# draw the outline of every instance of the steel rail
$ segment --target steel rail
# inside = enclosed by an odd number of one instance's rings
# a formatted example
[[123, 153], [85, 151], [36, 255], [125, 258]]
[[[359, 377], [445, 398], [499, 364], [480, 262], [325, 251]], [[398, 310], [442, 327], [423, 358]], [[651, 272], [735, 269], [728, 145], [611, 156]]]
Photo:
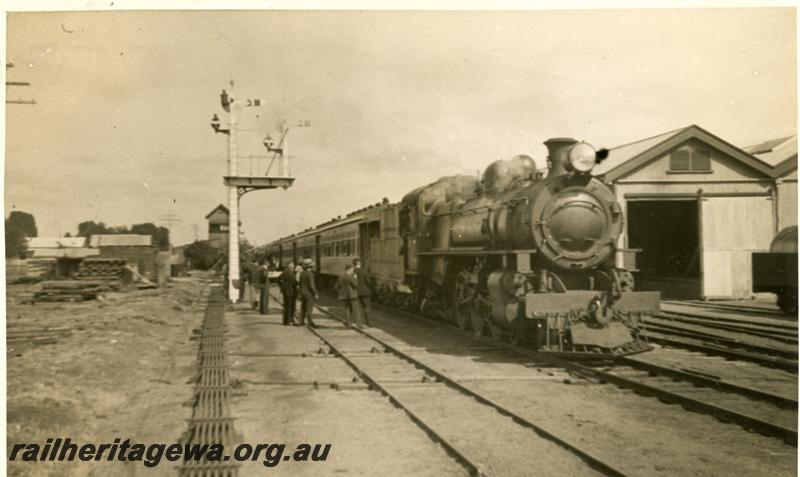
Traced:
[[[648, 333], [647, 340], [655, 343], [702, 352], [708, 354], [720, 356], [731, 359], [752, 362], [767, 367], [785, 370], [792, 373], [797, 374], [798, 370], [798, 362], [763, 354], [737, 350], [704, 341], [697, 337], [690, 337], [683, 339]], [[694, 341], [686, 341], [687, 338]]]
[[[730, 316], [718, 315], [719, 311], [715, 309], [703, 309], [698, 306], [693, 306], [689, 304], [688, 307], [693, 308], [698, 308], [698, 311], [677, 311], [669, 309], [662, 309], [660, 314], [679, 315], [700, 319], [723, 322], [734, 324], [746, 324], [775, 329], [789, 331], [793, 331], [796, 335], [798, 331], [798, 327], [797, 322], [792, 322], [784, 320], [778, 320], [768, 316], [761, 315], [742, 317], [746, 319], [738, 319]], [[665, 303], [668, 305], [678, 306], [681, 304], [673, 303]], [[745, 315], [755, 315], [755, 313], [746, 312]], [[757, 321], [750, 320], [753, 318], [761, 319]]]
[[479, 465], [473, 462], [465, 455], [427, 424], [404, 404], [392, 393], [376, 379], [360, 367], [347, 356], [329, 340], [315, 329], [307, 325], [306, 328], [314, 334], [328, 346], [336, 356], [340, 358], [366, 382], [384, 395], [396, 406], [404, 411], [414, 423], [418, 425], [421, 429], [432, 437], [434, 441], [443, 446], [450, 455], [452, 456], [473, 475], [483, 477], [488, 475], [480, 469]]
[[735, 348], [745, 349], [766, 355], [787, 358], [797, 358], [798, 351], [784, 350], [742, 341], [738, 339], [726, 337], [704, 332], [691, 330], [666, 324], [644, 322], [644, 326], [647, 330], [690, 338], [706, 340], [728, 345]]
[[643, 361], [636, 358], [624, 357], [618, 357], [615, 362], [663, 376], [668, 376], [672, 378], [690, 382], [706, 388], [712, 388], [722, 392], [728, 392], [737, 394], [755, 399], [772, 403], [781, 408], [797, 408], [798, 404], [798, 400], [787, 397], [763, 391], [754, 388], [733, 383], [719, 379], [714, 379], [707, 376], [684, 370], [669, 367]]
[[782, 329], [759, 326], [750, 322], [738, 324], [728, 323], [721, 323], [722, 320], [686, 314], [668, 312], [659, 314], [652, 318], [682, 323], [735, 332], [756, 336], [773, 339], [791, 344], [797, 344], [798, 340], [797, 333], [785, 328]]
[[777, 437], [792, 445], [797, 446], [797, 430], [785, 427], [715, 404], [699, 400], [641, 382], [637, 380], [617, 375], [613, 373], [562, 360], [557, 358], [550, 358], [552, 362], [583, 375], [588, 375], [613, 384], [655, 397], [661, 400], [678, 404], [688, 409], [711, 415], [724, 422], [734, 422], [748, 429], [754, 430], [766, 435]]
[[[416, 359], [365, 330], [353, 328], [357, 332], [371, 339], [388, 351], [436, 377], [439, 381], [460, 392], [475, 399], [482, 404], [493, 408], [501, 414], [510, 418], [516, 423], [532, 430], [538, 435], [553, 442], [574, 454], [582, 460], [590, 467], [606, 475], [622, 477], [626, 474], [566, 440], [510, 410], [453, 379], [444, 373]], [[421, 427], [428, 428], [424, 423], [374, 380], [369, 378], [375, 384], [377, 388], [405, 411]], [[346, 324], [346, 321], [331, 311], [315, 305], [318, 310], [338, 321]], [[358, 373], [365, 374], [363, 370], [359, 370], [357, 366], [342, 355], [341, 357]], [[334, 349], [330, 342], [315, 330], [309, 327], [312, 332]], [[464, 456], [458, 453], [462, 458], [466, 460]], [[443, 439], [439, 437], [447, 445]]]
[[[447, 453], [449, 454], [473, 476], [482, 477], [487, 477], [487, 474], [481, 469], [479, 465], [473, 462], [454, 446], [427, 424], [418, 416], [414, 413], [396, 396], [383, 386], [372, 376], [360, 367], [328, 339], [316, 330], [308, 325], [304, 326], [328, 346], [335, 356], [343, 360], [358, 376], [375, 389], [388, 398], [390, 402], [407, 414], [412, 421], [438, 444], [443, 446]], [[273, 299], [282, 305], [282, 301], [272, 293], [270, 293]], [[316, 308], [328, 315], [327, 311], [315, 304]]]
[[662, 300], [662, 303], [676, 305], [680, 305], [701, 308], [727, 310], [751, 314], [772, 315], [782, 317], [785, 319], [790, 319], [789, 316], [776, 309], [763, 308], [759, 307], [743, 305], [738, 305], [709, 302]]
[[[755, 430], [764, 434], [780, 438], [793, 445], [797, 446], [797, 430], [777, 425], [746, 414], [704, 401], [696, 400], [686, 396], [607, 372], [561, 359], [546, 353], [538, 352], [508, 343], [498, 343], [501, 345], [521, 355], [569, 370], [581, 375], [591, 377], [658, 398], [665, 401], [679, 404], [688, 409], [711, 415], [724, 422], [729, 421], [735, 422], [745, 428]], [[483, 340], [492, 339], [485, 337], [477, 337]], [[418, 317], [415, 313], [408, 313], [413, 316]], [[467, 333], [462, 330], [456, 329], [462, 333]]]

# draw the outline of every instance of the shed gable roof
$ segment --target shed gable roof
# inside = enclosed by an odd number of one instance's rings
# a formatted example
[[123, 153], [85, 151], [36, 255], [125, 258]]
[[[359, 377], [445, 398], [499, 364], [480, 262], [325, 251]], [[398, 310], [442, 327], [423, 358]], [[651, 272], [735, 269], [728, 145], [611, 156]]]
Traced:
[[28, 239], [28, 247], [32, 249], [43, 248], [76, 248], [83, 247], [86, 241], [86, 237], [33, 237]]
[[209, 219], [212, 215], [218, 211], [222, 211], [225, 215], [230, 215], [229, 213], [229, 209], [222, 204], [220, 204], [216, 207], [205, 216], [205, 219]]
[[774, 167], [774, 177], [781, 177], [792, 171], [797, 169], [797, 135], [770, 140], [759, 144], [748, 146], [743, 149], [756, 157]]
[[152, 236], [148, 235], [128, 234], [98, 234], [90, 236], [90, 247], [125, 246], [152, 246]]
[[696, 125], [692, 125], [687, 127], [678, 129], [645, 139], [610, 149], [608, 158], [593, 170], [594, 175], [603, 175], [608, 181], [614, 181], [629, 174], [652, 161], [657, 159], [669, 151], [690, 139], [697, 139], [719, 150], [736, 160], [768, 177], [772, 177], [774, 172], [771, 166], [741, 149], [727, 142]]

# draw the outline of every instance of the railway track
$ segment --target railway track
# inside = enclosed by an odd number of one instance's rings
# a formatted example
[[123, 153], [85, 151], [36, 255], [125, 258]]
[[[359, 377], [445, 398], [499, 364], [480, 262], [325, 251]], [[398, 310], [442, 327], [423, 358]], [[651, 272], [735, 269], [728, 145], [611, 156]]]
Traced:
[[737, 305], [705, 301], [682, 301], [662, 300], [662, 304], [673, 305], [677, 305], [707, 310], [712, 309], [736, 312], [736, 313], [749, 314], [759, 316], [772, 316], [778, 319], [787, 320], [793, 319], [776, 308], [772, 308], [765, 306], [759, 306]]
[[653, 327], [647, 334], [648, 341], [656, 344], [700, 352], [709, 355], [724, 357], [728, 359], [755, 363], [765, 367], [774, 368], [797, 374], [798, 370], [798, 363], [796, 354], [789, 357], [782, 355], [775, 356], [775, 350], [745, 343], [740, 341], [711, 336], [699, 336], [695, 334], [678, 332], [671, 330], [664, 332], [655, 331]]
[[[561, 437], [557, 433], [514, 412], [437, 369], [417, 359], [395, 346], [365, 330], [359, 330], [354, 341], [353, 331], [321, 326], [317, 328], [307, 327], [329, 348], [331, 353], [342, 359], [362, 380], [385, 396], [440, 445], [472, 475], [483, 476], [492, 475], [497, 464], [492, 459], [514, 459], [514, 456], [498, 454], [497, 450], [485, 449], [481, 452], [477, 447], [486, 447], [482, 440], [483, 429], [475, 429], [472, 422], [479, 414], [494, 413], [503, 416], [502, 420], [494, 419], [496, 426], [493, 431], [512, 440], [521, 454], [517, 458], [536, 456], [527, 467], [519, 468], [520, 475], [529, 475], [531, 467], [557, 468], [564, 463], [564, 456], [553, 455], [555, 448], [580, 460], [583, 469], [563, 470], [569, 475], [575, 472], [624, 477], [624, 472], [573, 442]], [[318, 306], [317, 309], [338, 324], [346, 321], [334, 312]], [[480, 440], [472, 446], [468, 441], [472, 435]], [[322, 326], [322, 320], [318, 318], [316, 322]], [[510, 454], [518, 451], [506, 449]], [[441, 415], [453, 415], [443, 419]], [[280, 304], [280, 299], [273, 296]]]
[[[677, 404], [689, 410], [712, 416], [723, 422], [735, 423], [746, 429], [781, 439], [788, 444], [797, 446], [797, 397], [791, 397], [725, 381], [711, 375], [650, 363], [637, 358], [623, 357], [615, 358], [612, 366], [605, 360], [587, 365], [565, 360], [507, 343], [502, 343], [487, 337], [478, 337], [486, 343], [501, 347], [532, 361], [532, 368], [543, 364], [559, 367], [598, 382], [609, 383], [670, 403]], [[419, 319], [435, 321], [413, 313], [390, 309], [393, 312]], [[451, 328], [466, 337], [475, 336], [452, 325]], [[793, 367], [796, 373], [796, 360]]]
[[672, 312], [670, 313], [661, 313], [654, 317], [648, 320], [649, 324], [670, 322], [683, 324], [696, 325], [714, 329], [743, 333], [753, 336], [757, 336], [774, 340], [789, 344], [797, 345], [798, 341], [797, 327], [791, 327], [774, 324], [760, 324], [749, 322], [744, 322], [728, 318], [720, 317], [707, 317], [699, 315], [694, 315], [686, 313]]
[[788, 444], [797, 445], [797, 428], [794, 424], [797, 420], [797, 400], [753, 388], [730, 383], [699, 374], [649, 363], [630, 358], [619, 358], [612, 367], [607, 365], [590, 366], [559, 360], [554, 362], [574, 372], [654, 397], [666, 402], [682, 405], [686, 409], [711, 415], [724, 422], [736, 423], [747, 429], [782, 439]]

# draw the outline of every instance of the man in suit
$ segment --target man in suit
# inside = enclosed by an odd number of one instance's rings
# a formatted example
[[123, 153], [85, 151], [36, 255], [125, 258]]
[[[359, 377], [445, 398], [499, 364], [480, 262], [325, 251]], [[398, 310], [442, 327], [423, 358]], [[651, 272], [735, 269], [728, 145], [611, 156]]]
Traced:
[[301, 310], [300, 315], [300, 326], [302, 326], [307, 318], [309, 326], [316, 328], [317, 326], [312, 319], [312, 314], [315, 300], [319, 298], [315, 283], [314, 275], [312, 269], [314, 264], [311, 259], [307, 258], [303, 260], [303, 271], [300, 277]]
[[265, 261], [263, 258], [260, 262], [258, 281], [260, 292], [259, 310], [260, 314], [265, 315], [269, 313], [269, 271]]
[[259, 308], [260, 290], [259, 285], [260, 269], [254, 258], [250, 259], [247, 264], [247, 292], [246, 296], [251, 304], [253, 310], [257, 310]]
[[364, 325], [368, 327], [371, 327], [369, 319], [370, 299], [371, 291], [369, 286], [367, 273], [361, 267], [360, 259], [356, 258], [353, 262], [357, 286], [358, 303]]
[[283, 298], [283, 325], [294, 325], [294, 318], [297, 289], [297, 283], [294, 274], [294, 268], [293, 264], [289, 264], [281, 274], [278, 280], [279, 285]]
[[345, 272], [339, 276], [335, 287], [337, 291], [339, 300], [341, 301], [346, 311], [346, 327], [351, 328], [355, 322], [359, 330], [363, 328], [361, 317], [358, 304], [358, 287], [353, 264], [347, 264]]

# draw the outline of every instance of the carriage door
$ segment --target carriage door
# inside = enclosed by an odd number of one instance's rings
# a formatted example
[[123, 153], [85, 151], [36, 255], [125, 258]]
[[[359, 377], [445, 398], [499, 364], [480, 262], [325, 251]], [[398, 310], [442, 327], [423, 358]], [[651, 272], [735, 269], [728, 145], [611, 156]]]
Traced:
[[316, 234], [315, 239], [314, 258], [316, 267], [318, 272], [322, 270], [321, 261], [320, 263], [321, 255], [321, 250], [320, 246], [321, 234]]
[[357, 252], [362, 264], [362, 268], [365, 270], [369, 270], [370, 244], [368, 223], [361, 223], [359, 226], [359, 231], [358, 238], [359, 244]]

